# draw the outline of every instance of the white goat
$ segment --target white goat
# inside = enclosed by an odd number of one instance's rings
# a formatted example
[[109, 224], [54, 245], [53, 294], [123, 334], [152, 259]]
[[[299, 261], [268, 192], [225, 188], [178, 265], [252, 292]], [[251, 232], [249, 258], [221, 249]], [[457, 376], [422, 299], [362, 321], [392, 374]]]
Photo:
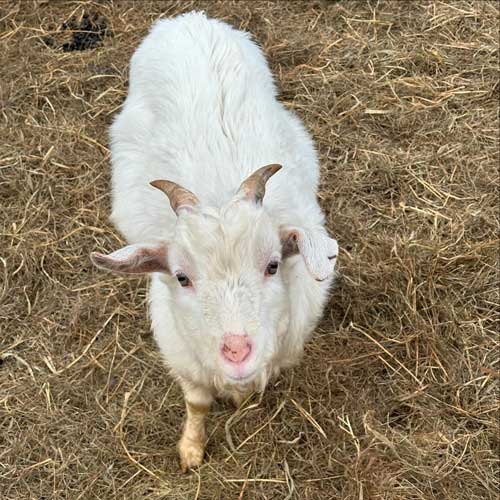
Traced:
[[[111, 130], [113, 205], [111, 219], [130, 245], [108, 255], [92, 253], [92, 261], [101, 268], [126, 273], [153, 273], [150, 288], [150, 311], [155, 339], [168, 367], [181, 384], [185, 396], [187, 416], [179, 446], [182, 470], [202, 464], [205, 436], [204, 419], [215, 396], [232, 396], [236, 403], [252, 390], [262, 391], [271, 375], [299, 360], [305, 342], [321, 315], [333, 277], [338, 247], [325, 231], [324, 217], [315, 197], [319, 173], [318, 160], [311, 138], [297, 117], [277, 102], [275, 86], [264, 56], [249, 35], [196, 12], [157, 22], [131, 59], [129, 94]], [[159, 189], [169, 197], [171, 211]]]

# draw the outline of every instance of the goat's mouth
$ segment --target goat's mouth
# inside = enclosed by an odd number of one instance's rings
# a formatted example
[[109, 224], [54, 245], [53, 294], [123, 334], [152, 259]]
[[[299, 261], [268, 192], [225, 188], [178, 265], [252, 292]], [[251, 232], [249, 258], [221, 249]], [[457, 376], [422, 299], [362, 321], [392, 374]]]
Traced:
[[252, 370], [248, 373], [244, 373], [240, 372], [235, 374], [236, 373], [225, 373], [225, 376], [233, 383], [243, 384], [248, 382], [253, 378], [256, 373], [257, 369], [253, 369], [255, 370]]
[[253, 354], [240, 363], [233, 363], [223, 359], [223, 373], [229, 383], [234, 384], [246, 384], [254, 378], [258, 370], [258, 362], [253, 352]]
[[255, 346], [251, 339], [246, 335], [236, 334], [225, 334], [220, 349], [220, 354], [223, 365], [223, 373], [231, 384], [245, 384], [255, 375], [256, 369], [256, 354]]

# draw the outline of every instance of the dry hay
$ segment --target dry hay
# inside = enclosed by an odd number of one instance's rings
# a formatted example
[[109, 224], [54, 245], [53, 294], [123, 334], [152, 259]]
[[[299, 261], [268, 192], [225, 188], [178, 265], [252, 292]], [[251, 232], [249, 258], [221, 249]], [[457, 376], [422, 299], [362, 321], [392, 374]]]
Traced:
[[[0, 310], [0, 490], [4, 499], [220, 499], [495, 499], [499, 493], [498, 383], [500, 372], [498, 344], [498, 5], [487, 1], [350, 2], [106, 2], [25, 1], [0, 4], [1, 93], [0, 212], [2, 220]], [[88, 256], [92, 249], [114, 249], [121, 243], [109, 224], [109, 155], [106, 130], [126, 95], [128, 59], [154, 19], [190, 10], [195, 6], [252, 32], [265, 49], [282, 90], [281, 99], [304, 119], [318, 144], [322, 166], [321, 203], [342, 249], [340, 259], [342, 276], [302, 364], [279, 378], [260, 399], [254, 397], [236, 415], [226, 403], [217, 403], [208, 423], [210, 438], [205, 465], [189, 476], [179, 475], [175, 447], [183, 415], [182, 395], [165, 371], [153, 344], [145, 314], [147, 281], [106, 275], [92, 268]], [[92, 50], [69, 50], [85, 13], [105, 20], [106, 36], [96, 36]]]

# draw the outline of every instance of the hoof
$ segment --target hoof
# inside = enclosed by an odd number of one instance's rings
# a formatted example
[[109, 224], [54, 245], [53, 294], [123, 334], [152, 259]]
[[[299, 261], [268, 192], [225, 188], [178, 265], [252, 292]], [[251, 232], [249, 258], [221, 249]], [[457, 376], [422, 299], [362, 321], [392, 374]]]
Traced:
[[185, 473], [192, 468], [197, 467], [201, 465], [203, 461], [204, 451], [204, 447], [202, 442], [194, 441], [190, 439], [184, 439], [184, 438], [179, 441], [178, 448], [180, 459], [180, 467], [182, 472]]

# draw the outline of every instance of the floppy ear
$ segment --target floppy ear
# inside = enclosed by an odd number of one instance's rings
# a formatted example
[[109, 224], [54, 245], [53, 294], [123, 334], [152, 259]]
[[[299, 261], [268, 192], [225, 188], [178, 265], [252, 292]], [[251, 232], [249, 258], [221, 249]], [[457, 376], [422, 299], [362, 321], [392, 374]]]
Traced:
[[326, 279], [333, 273], [335, 266], [338, 253], [338, 245], [336, 240], [328, 237], [325, 231], [316, 229], [308, 230], [295, 227], [289, 227], [281, 229], [282, 253], [283, 259], [300, 253], [310, 274], [318, 281], [322, 281]]
[[108, 255], [106, 255], [96, 252], [91, 252], [91, 259], [94, 265], [102, 269], [121, 273], [134, 274], [141, 273], [158, 272], [169, 273], [167, 261], [167, 247], [166, 243], [159, 243], [157, 244], [135, 244], [124, 247]]

